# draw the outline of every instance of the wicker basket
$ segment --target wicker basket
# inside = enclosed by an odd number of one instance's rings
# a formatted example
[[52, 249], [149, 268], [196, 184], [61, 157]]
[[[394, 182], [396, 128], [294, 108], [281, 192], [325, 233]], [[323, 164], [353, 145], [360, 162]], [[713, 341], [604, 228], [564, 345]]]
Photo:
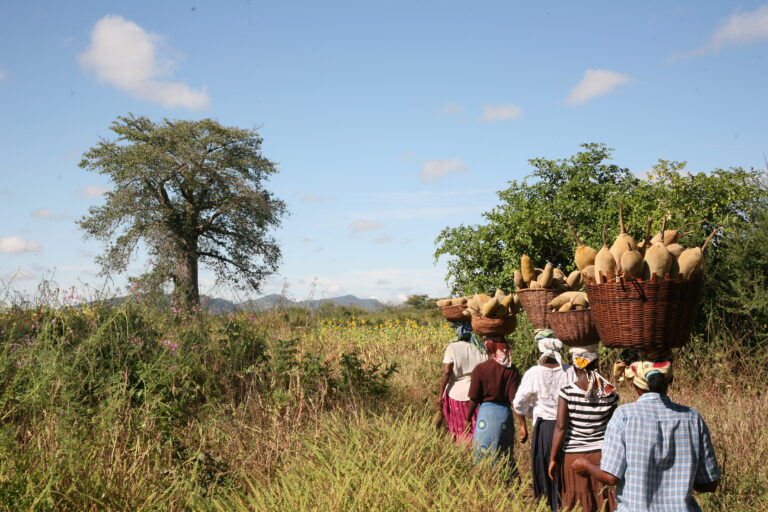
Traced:
[[516, 324], [516, 316], [511, 315], [501, 319], [478, 316], [472, 316], [471, 324], [474, 332], [480, 335], [495, 336], [503, 336], [511, 333], [515, 330]]
[[702, 294], [703, 280], [700, 278], [685, 282], [681, 278], [664, 280], [639, 281], [622, 279], [618, 282], [587, 285], [587, 290], [592, 316], [603, 345], [612, 348], [665, 349], [685, 346], [689, 340], [694, 320]]
[[598, 332], [592, 320], [592, 314], [590, 309], [584, 309], [580, 310], [575, 310], [559, 312], [552, 312], [548, 314], [547, 318], [556, 337], [565, 344], [572, 347], [584, 346], [598, 343], [599, 339]]
[[469, 318], [464, 315], [463, 312], [467, 307], [466, 305], [452, 305], [446, 306], [440, 308], [443, 316], [446, 320], [450, 322], [454, 322], [465, 323], [469, 321]]
[[550, 324], [548, 320], [549, 310], [548, 303], [559, 294], [557, 291], [548, 289], [522, 289], [517, 292], [522, 306], [526, 313], [532, 325], [538, 329], [550, 328]]

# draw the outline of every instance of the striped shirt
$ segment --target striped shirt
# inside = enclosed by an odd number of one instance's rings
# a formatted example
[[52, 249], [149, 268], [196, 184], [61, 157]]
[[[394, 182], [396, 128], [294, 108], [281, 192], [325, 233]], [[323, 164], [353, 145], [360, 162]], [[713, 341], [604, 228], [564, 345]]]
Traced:
[[601, 450], [607, 424], [617, 406], [619, 399], [618, 394], [614, 392], [609, 395], [592, 399], [587, 398], [586, 392], [579, 388], [575, 382], [571, 382], [560, 390], [559, 397], [567, 402], [569, 417], [568, 426], [565, 433], [564, 446], [564, 453], [580, 453]]

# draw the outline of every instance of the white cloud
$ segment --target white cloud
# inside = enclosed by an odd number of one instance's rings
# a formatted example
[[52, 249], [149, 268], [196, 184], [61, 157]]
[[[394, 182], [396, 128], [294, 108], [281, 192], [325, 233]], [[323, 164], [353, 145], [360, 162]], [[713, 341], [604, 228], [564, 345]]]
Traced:
[[345, 289], [341, 285], [337, 283], [333, 283], [328, 285], [324, 287], [324, 291], [329, 294], [337, 294], [343, 291]]
[[111, 190], [106, 187], [95, 185], [88, 185], [83, 188], [79, 191], [81, 195], [87, 198], [97, 198], [102, 196]]
[[468, 169], [462, 160], [454, 157], [449, 159], [439, 160], [429, 160], [424, 163], [424, 166], [420, 173], [421, 180], [427, 183], [435, 184], [438, 183], [441, 178], [449, 174], [456, 173], [465, 173]]
[[146, 31], [138, 25], [117, 15], [107, 15], [99, 20], [92, 29], [90, 45], [78, 58], [83, 69], [93, 72], [98, 80], [114, 86], [138, 98], [156, 103], [168, 108], [181, 107], [192, 109], [206, 108], [209, 104], [209, 96], [206, 90], [194, 90], [184, 83], [161, 80], [172, 75], [175, 64], [173, 59], [159, 55], [163, 40], [161, 36]]
[[385, 244], [391, 242], [394, 238], [390, 235], [384, 235], [374, 238], [374, 242], [378, 244]]
[[464, 112], [464, 106], [460, 104], [456, 103], [447, 103], [442, 105], [438, 112], [438, 116], [448, 116], [459, 115]]
[[707, 43], [694, 51], [674, 56], [674, 60], [710, 54], [718, 51], [724, 47], [731, 45], [749, 45], [768, 38], [768, 4], [749, 12], [735, 12], [717, 28]]
[[317, 194], [313, 193], [306, 193], [302, 198], [303, 202], [320, 203], [326, 201], [326, 198]]
[[364, 219], [358, 219], [349, 225], [350, 230], [355, 233], [377, 230], [383, 226], [378, 222]]
[[631, 77], [627, 74], [606, 70], [589, 69], [585, 71], [584, 76], [578, 85], [572, 89], [565, 102], [571, 105], [581, 105], [592, 99], [612, 92], [619, 86], [631, 81]]
[[44, 209], [38, 209], [30, 215], [34, 218], [43, 219], [49, 220], [54, 218], [54, 214], [51, 210], [42, 208]]
[[497, 105], [483, 105], [483, 113], [480, 119], [487, 122], [496, 122], [517, 119], [522, 115], [522, 110], [519, 106], [512, 104], [501, 104]]
[[32, 253], [39, 253], [43, 252], [43, 247], [39, 244], [37, 242], [25, 240], [17, 236], [12, 236], [10, 237], [4, 237], [0, 238], [0, 253], [5, 254], [16, 254], [29, 252]]

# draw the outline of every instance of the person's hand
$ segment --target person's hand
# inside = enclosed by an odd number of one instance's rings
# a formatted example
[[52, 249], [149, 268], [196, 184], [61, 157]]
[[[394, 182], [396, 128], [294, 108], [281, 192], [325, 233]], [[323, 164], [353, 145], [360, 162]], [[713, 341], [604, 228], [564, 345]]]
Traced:
[[558, 471], [559, 466], [556, 460], [550, 460], [549, 468], [548, 469], [548, 473], [550, 480], [554, 481], [556, 475]]
[[520, 426], [519, 433], [519, 442], [522, 444], [526, 443], [526, 442], [528, 438], [528, 432], [527, 427], [525, 423], [524, 423]]
[[443, 408], [444, 400], [441, 396], [435, 403], [435, 406], [440, 410], [444, 409]]
[[578, 474], [582, 476], [589, 476], [589, 469], [591, 464], [586, 458], [582, 457], [575, 460], [572, 465], [573, 470]]

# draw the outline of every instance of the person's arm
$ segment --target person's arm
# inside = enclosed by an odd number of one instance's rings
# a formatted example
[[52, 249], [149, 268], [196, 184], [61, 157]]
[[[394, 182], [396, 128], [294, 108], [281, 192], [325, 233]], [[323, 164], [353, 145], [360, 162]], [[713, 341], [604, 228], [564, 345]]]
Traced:
[[512, 403], [514, 412], [519, 415], [531, 417], [532, 415], [532, 410], [531, 403], [534, 392], [532, 382], [531, 371], [525, 373]]
[[444, 363], [441, 377], [439, 383], [438, 391], [439, 395], [438, 401], [438, 405], [442, 406], [444, 400], [445, 390], [453, 372], [453, 363]]
[[575, 472], [583, 476], [590, 475], [605, 485], [615, 485], [621, 480], [610, 473], [604, 471], [597, 465], [592, 463], [584, 457], [581, 457], [573, 462], [572, 466]]
[[472, 423], [475, 412], [478, 406], [478, 401], [477, 403], [474, 399], [470, 399], [468, 409], [466, 420], [466, 430], [469, 431], [471, 430]]
[[700, 447], [699, 467], [697, 469], [694, 481], [694, 490], [698, 492], [714, 492], [718, 487], [721, 476], [721, 472], [714, 452], [714, 449], [709, 431], [703, 419], [704, 418], [698, 417], [700, 433], [699, 437]]
[[526, 416], [515, 413], [514, 414], [516, 418], [519, 423], [519, 436], [518, 441], [522, 444], [526, 443], [528, 436], [528, 432], [526, 420]]
[[553, 436], [548, 473], [551, 480], [555, 480], [555, 476], [558, 469], [558, 457], [562, 446], [569, 420], [568, 406], [566, 401], [562, 396], [558, 398], [558, 408], [556, 421]]

